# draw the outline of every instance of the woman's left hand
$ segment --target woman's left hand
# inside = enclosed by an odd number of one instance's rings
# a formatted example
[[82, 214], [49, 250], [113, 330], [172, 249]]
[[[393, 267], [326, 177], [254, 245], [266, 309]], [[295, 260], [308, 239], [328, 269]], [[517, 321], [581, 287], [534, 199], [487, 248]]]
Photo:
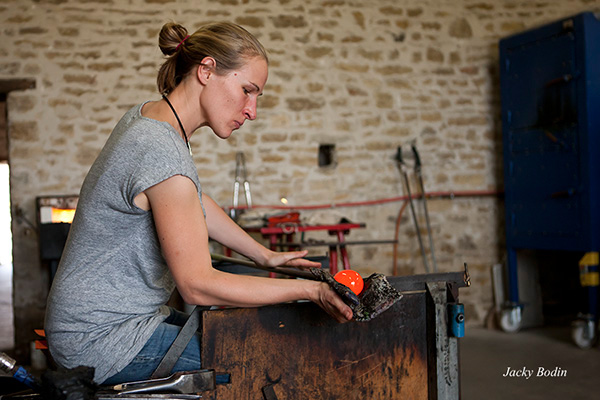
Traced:
[[269, 267], [279, 267], [283, 266], [288, 267], [295, 267], [301, 269], [316, 268], [320, 268], [321, 264], [318, 262], [308, 260], [303, 258], [308, 254], [308, 250], [301, 250], [303, 251], [280, 252], [271, 251], [267, 256], [265, 261], [258, 264]]

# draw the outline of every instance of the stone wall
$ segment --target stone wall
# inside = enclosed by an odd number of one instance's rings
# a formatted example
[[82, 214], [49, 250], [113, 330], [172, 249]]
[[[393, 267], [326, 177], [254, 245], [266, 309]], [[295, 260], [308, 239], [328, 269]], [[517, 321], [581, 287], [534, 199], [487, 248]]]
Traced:
[[[25, 349], [33, 334], [31, 329], [41, 327], [48, 286], [47, 272], [39, 265], [36, 233], [24, 220], [36, 222], [35, 197], [41, 195], [76, 194], [86, 173], [117, 120], [129, 107], [146, 99], [158, 99], [154, 78], [161, 59], [156, 37], [162, 24], [170, 19], [183, 24], [191, 31], [206, 21], [226, 19], [239, 23], [258, 36], [270, 53], [270, 77], [259, 105], [259, 117], [222, 142], [206, 129], [196, 133], [191, 141], [204, 190], [224, 206], [231, 204], [236, 151], [245, 153], [254, 204], [278, 204], [283, 195], [294, 205], [334, 204], [395, 198], [406, 193], [394, 157], [398, 146], [414, 142], [421, 153], [426, 191], [501, 191], [502, 173], [498, 70], [498, 40], [502, 37], [598, 6], [598, 1], [582, 0], [511, 1], [505, 0], [362, 0], [0, 0], [0, 79], [34, 78], [37, 88], [9, 94], [8, 101], [13, 224], [15, 308], [18, 349]], [[438, 266], [441, 271], [457, 270], [468, 262], [474, 286], [461, 292], [470, 323], [481, 323], [491, 305], [490, 266], [503, 258], [503, 204], [498, 196], [472, 196], [432, 199], [429, 206]], [[305, 220], [333, 222], [343, 217], [368, 224], [366, 229], [352, 231], [349, 240], [393, 239], [402, 201], [301, 212]], [[397, 264], [401, 275], [425, 272], [408, 208], [400, 219]], [[350, 247], [350, 259], [358, 271], [392, 273], [392, 245]], [[335, 144], [336, 166], [320, 168], [317, 162], [319, 144]]]

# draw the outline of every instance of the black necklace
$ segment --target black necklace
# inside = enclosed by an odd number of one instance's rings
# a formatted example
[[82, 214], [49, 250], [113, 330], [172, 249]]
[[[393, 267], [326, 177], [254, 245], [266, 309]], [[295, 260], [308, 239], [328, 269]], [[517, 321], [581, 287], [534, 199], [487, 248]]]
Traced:
[[163, 98], [167, 103], [171, 109], [177, 120], [184, 136], [186, 144], [188, 148], [190, 155], [192, 155], [192, 152], [190, 144], [187, 135], [180, 119], [174, 108], [168, 99], [164, 94]]

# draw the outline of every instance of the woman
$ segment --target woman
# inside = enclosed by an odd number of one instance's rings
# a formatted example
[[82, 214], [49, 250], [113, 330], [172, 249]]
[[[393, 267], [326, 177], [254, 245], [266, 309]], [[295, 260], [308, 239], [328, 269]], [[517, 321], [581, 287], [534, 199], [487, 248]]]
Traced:
[[[117, 125], [84, 181], [75, 218], [48, 300], [45, 326], [51, 354], [58, 364], [67, 368], [83, 365], [95, 368], [95, 382], [108, 384], [149, 378], [180, 330], [177, 313], [165, 306], [175, 286], [187, 304], [199, 305], [253, 307], [298, 300], [312, 300], [341, 323], [352, 319], [352, 311], [326, 283], [304, 280], [274, 279], [228, 274], [212, 268], [208, 243], [209, 237], [262, 265], [308, 267], [316, 264], [302, 258], [307, 252], [273, 252], [256, 242], [234, 223], [216, 203], [202, 191], [189, 146], [189, 137], [200, 127], [209, 126], [218, 137], [226, 139], [247, 120], [255, 120], [257, 98], [261, 95], [267, 79], [267, 56], [261, 44], [243, 28], [231, 23], [218, 23], [204, 26], [190, 36], [181, 25], [167, 23], [160, 32], [159, 46], [167, 58], [158, 73], [158, 87], [163, 99], [143, 103], [130, 109]], [[200, 369], [199, 337], [194, 337], [172, 371]]]

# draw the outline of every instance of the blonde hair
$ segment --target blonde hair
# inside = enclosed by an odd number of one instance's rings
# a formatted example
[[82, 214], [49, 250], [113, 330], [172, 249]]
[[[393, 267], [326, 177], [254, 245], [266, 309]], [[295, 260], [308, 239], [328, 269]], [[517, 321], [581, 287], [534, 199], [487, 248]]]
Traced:
[[170, 22], [162, 27], [159, 36], [159, 48], [167, 58], [160, 68], [158, 73], [157, 82], [159, 93], [164, 94], [170, 93], [190, 71], [194, 67], [200, 65], [205, 57], [213, 57], [217, 63], [215, 73], [222, 75], [243, 66], [247, 60], [256, 57], [262, 57], [268, 64], [268, 59], [266, 51], [260, 42], [251, 34], [239, 25], [228, 22], [221, 22], [213, 23], [203, 26], [189, 36], [187, 30], [182, 25]]

